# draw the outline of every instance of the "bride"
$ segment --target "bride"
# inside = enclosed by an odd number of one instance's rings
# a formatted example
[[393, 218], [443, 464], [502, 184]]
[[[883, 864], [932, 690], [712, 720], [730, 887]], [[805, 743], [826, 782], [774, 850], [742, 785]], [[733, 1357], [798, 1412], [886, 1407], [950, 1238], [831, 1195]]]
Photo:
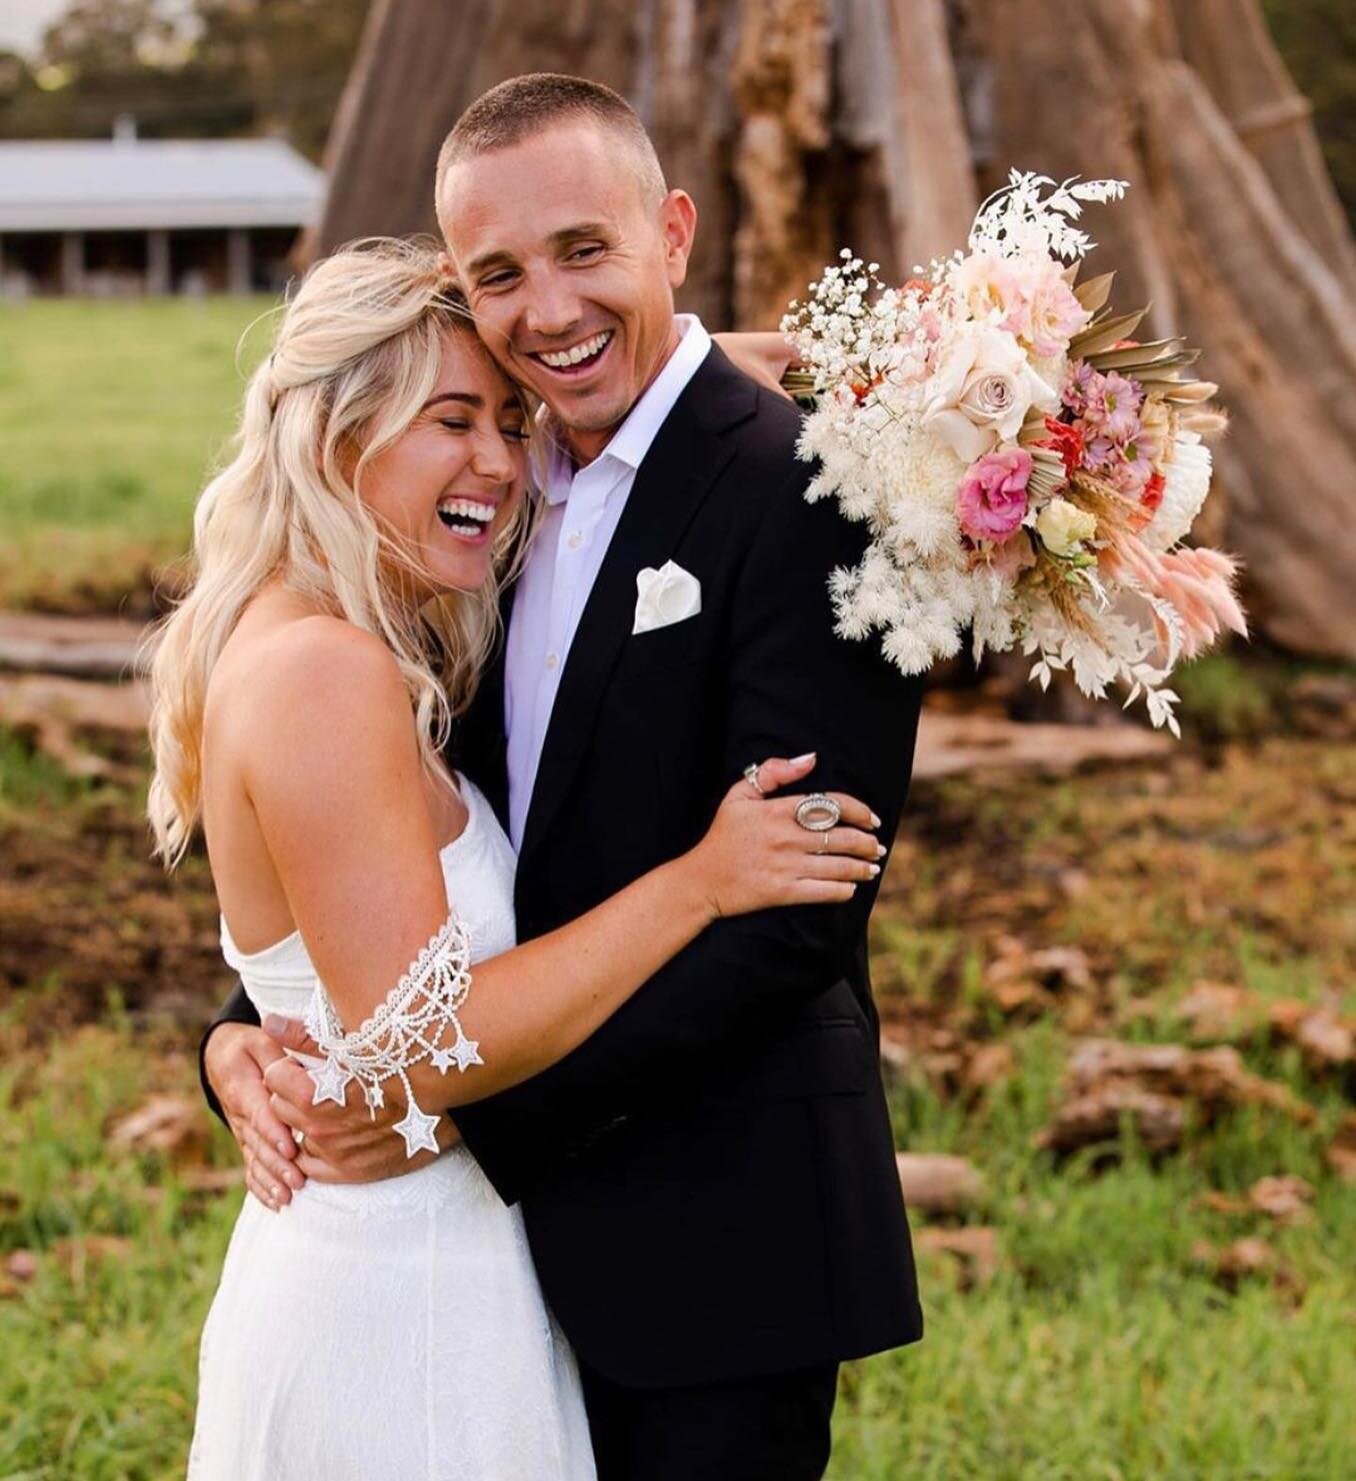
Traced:
[[199, 1481], [409, 1477], [512, 1481], [585, 1481], [595, 1470], [574, 1361], [538, 1290], [518, 1212], [499, 1201], [442, 1112], [512, 1085], [567, 1054], [716, 917], [786, 904], [843, 901], [878, 869], [869, 808], [839, 795], [844, 827], [817, 836], [793, 821], [794, 800], [761, 798], [807, 775], [814, 758], [769, 761], [728, 793], [702, 842], [562, 929], [515, 948], [512, 849], [482, 794], [440, 755], [454, 717], [467, 705], [496, 634], [498, 589], [527, 533], [528, 410], [447, 293], [436, 255], [408, 242], [376, 241], [320, 262], [283, 312], [273, 352], [249, 382], [236, 456], [205, 490], [195, 518], [196, 583], [164, 628], [153, 668], [151, 821], [159, 855], [173, 867], [202, 825], [221, 906], [223, 951], [260, 1012], [307, 1019], [323, 1056], [306, 1060], [319, 1096], [400, 1105], [409, 1171], [385, 1182], [343, 1185], [312, 1180], [278, 1212], [247, 1191], [201, 1342], [198, 1412], [188, 1474]]

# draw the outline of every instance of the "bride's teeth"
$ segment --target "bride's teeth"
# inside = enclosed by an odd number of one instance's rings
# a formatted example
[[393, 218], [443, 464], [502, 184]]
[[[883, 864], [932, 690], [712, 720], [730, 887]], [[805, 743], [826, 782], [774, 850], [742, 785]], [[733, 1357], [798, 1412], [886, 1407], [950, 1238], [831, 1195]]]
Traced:
[[467, 517], [485, 523], [492, 521], [495, 516], [496, 510], [494, 505], [480, 503], [462, 498], [439, 501], [438, 508], [440, 512]]
[[549, 367], [559, 369], [567, 368], [597, 354], [607, 344], [611, 337], [611, 331], [606, 331], [563, 352], [547, 353], [543, 352], [540, 357]]

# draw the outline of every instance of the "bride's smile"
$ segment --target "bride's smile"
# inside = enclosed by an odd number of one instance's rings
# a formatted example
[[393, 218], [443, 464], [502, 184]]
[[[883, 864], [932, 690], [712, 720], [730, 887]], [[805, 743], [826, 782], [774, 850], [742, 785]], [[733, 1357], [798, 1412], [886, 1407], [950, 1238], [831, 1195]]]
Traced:
[[445, 335], [437, 382], [410, 426], [388, 445], [360, 463], [354, 474], [358, 495], [402, 549], [430, 593], [479, 590], [490, 577], [497, 543], [523, 501], [526, 466], [527, 414], [522, 397], [496, 366], [470, 330], [450, 329]]

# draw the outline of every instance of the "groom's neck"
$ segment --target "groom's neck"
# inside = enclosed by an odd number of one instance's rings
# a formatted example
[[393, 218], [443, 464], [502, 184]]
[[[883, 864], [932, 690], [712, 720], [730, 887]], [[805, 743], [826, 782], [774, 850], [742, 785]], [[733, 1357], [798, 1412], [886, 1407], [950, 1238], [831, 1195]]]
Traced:
[[584, 467], [596, 459], [605, 449], [621, 426], [669, 361], [681, 341], [682, 336], [675, 318], [670, 323], [669, 331], [660, 351], [654, 358], [643, 381], [628, 404], [611, 424], [601, 429], [564, 428], [564, 442], [569, 455], [576, 469]]

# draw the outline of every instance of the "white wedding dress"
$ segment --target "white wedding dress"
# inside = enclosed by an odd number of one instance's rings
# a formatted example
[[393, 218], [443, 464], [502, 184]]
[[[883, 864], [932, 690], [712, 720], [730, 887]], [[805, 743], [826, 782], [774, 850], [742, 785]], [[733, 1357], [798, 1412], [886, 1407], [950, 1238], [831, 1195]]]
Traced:
[[[189, 1481], [532, 1481], [594, 1481], [595, 1470], [575, 1361], [542, 1300], [518, 1210], [503, 1205], [469, 1153], [457, 1148], [407, 1175], [359, 1186], [310, 1182], [276, 1214], [247, 1193], [202, 1336], [197, 1419], [188, 1466]], [[482, 794], [460, 778], [469, 818], [463, 833], [440, 853], [449, 899], [470, 930], [475, 960], [514, 946], [513, 851]], [[299, 934], [249, 955], [236, 950], [223, 920], [222, 949], [258, 1010], [303, 1018], [317, 985], [316, 975]]]

